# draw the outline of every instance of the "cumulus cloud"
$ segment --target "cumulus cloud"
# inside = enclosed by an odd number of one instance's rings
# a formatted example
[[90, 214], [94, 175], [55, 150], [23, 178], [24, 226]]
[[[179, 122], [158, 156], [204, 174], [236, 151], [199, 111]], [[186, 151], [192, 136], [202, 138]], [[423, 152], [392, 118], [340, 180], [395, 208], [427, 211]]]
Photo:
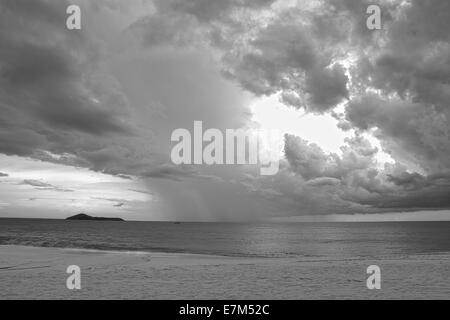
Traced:
[[[381, 4], [386, 18], [383, 31], [377, 34], [365, 32], [351, 33], [352, 39], [347, 44], [349, 51], [353, 51], [356, 62], [348, 71], [352, 85], [349, 89], [349, 100], [345, 105], [345, 111], [342, 116], [340, 127], [362, 133], [369, 133], [378, 138], [384, 151], [397, 162], [393, 165], [377, 166], [374, 157], [376, 150], [367, 146], [363, 149], [353, 142], [344, 148], [342, 157], [326, 154], [317, 146], [309, 144], [300, 138], [287, 137], [285, 150], [291, 171], [307, 180], [326, 179], [316, 184], [329, 187], [339, 185], [336, 191], [340, 198], [366, 206], [370, 209], [395, 209], [415, 210], [419, 208], [448, 208], [448, 182], [450, 142], [450, 129], [448, 105], [450, 88], [449, 59], [449, 3], [444, 1], [410, 1], [402, 3]], [[361, 2], [339, 1], [335, 10], [340, 10], [350, 16], [358, 31], [361, 16], [358, 12], [362, 7]]]
[[386, 165], [382, 168], [377, 168], [374, 156], [377, 151], [368, 141], [360, 137], [349, 139], [344, 147], [342, 156], [334, 154], [327, 154], [316, 145], [310, 144], [301, 138], [287, 135], [286, 140], [285, 153], [289, 164], [288, 171], [295, 173], [298, 186], [307, 190], [311, 187], [320, 188], [320, 193], [329, 193], [333, 195], [323, 201], [330, 203], [347, 201], [349, 206], [346, 210], [352, 211], [352, 207], [358, 212], [373, 212], [377, 210], [388, 210], [408, 209], [413, 210], [431, 208], [449, 208], [448, 198], [450, 181], [448, 173], [443, 173], [427, 175], [422, 175], [416, 172], [408, 172], [406, 167], [398, 164]]
[[431, 173], [446, 170], [450, 167], [449, 157], [450, 147], [450, 124], [448, 120], [447, 112], [440, 112], [435, 108], [425, 106], [421, 103], [416, 103], [395, 98], [386, 100], [377, 96], [369, 95], [352, 100], [347, 106], [346, 119], [355, 127], [361, 130], [368, 130], [375, 129], [374, 133], [382, 142], [385, 149], [390, 151], [397, 159], [407, 162], [413, 162], [419, 164], [423, 170]]
[[311, 37], [311, 33], [315, 33], [313, 21], [306, 25], [297, 22], [303, 18], [303, 13], [297, 15], [290, 13], [279, 17], [258, 31], [255, 37], [238, 46], [226, 54], [224, 58], [226, 75], [238, 81], [248, 90], [258, 95], [270, 95], [281, 91], [285, 97], [298, 97], [289, 100], [294, 107], [303, 108], [315, 112], [323, 112], [329, 110], [348, 96], [347, 85], [348, 80], [343, 68], [338, 64], [332, 64], [333, 60], [339, 56], [339, 52], [334, 52], [321, 47], [315, 37]]

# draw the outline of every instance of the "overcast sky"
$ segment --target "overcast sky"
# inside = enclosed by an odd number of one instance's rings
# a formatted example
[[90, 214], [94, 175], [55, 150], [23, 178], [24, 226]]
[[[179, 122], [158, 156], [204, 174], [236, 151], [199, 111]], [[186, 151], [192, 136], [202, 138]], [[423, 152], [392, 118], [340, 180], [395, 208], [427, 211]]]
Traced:
[[[283, 220], [450, 220], [450, 4], [449, 0], [372, 1], [350, 0], [317, 1], [287, 0], [89, 0], [0, 0], [0, 216], [62, 218], [81, 212], [96, 215], [118, 216], [131, 220], [247, 220], [262, 219]], [[192, 130], [194, 120], [202, 120], [204, 128], [227, 128], [276, 129], [283, 133], [279, 172], [272, 176], [261, 176], [257, 167], [249, 165], [192, 165], [175, 166], [170, 159], [172, 131], [178, 127]], [[66, 9], [71, 3], [81, 6], [82, 30], [68, 30]], [[382, 30], [368, 30], [366, 8], [376, 2], [381, 8]]]

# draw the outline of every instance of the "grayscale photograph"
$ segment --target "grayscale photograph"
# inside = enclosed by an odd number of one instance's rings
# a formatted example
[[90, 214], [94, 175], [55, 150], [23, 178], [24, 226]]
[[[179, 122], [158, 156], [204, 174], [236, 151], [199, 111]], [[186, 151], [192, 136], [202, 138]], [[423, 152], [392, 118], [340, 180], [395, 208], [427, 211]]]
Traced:
[[[450, 300], [450, 0], [0, 0], [0, 300], [165, 300], [180, 301], [173, 313], [205, 319], [220, 315], [269, 316], [276, 308], [275, 300]], [[185, 301], [255, 301], [212, 306]]]

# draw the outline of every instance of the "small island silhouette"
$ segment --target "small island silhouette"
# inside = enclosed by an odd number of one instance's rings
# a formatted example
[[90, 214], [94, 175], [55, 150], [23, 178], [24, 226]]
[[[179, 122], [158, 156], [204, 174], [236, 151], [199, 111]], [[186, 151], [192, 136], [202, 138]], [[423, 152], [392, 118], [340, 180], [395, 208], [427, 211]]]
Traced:
[[93, 217], [83, 213], [82, 213], [66, 218], [66, 220], [87, 220], [106, 221], [126, 221], [120, 218], [101, 217]]

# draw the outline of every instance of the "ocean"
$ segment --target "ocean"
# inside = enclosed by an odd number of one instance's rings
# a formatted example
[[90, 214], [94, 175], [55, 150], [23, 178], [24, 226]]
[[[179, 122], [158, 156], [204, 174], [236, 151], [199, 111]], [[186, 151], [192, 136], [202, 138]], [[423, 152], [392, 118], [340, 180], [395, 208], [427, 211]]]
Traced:
[[406, 222], [334, 223], [198, 223], [146, 222], [76, 221], [37, 219], [5, 219], [0, 219], [0, 245], [18, 245], [43, 247], [73, 248], [112, 251], [130, 251], [203, 254], [224, 256], [272, 258], [283, 257], [342, 259], [354, 257], [363, 258], [398, 257], [408, 255], [437, 254], [450, 252], [450, 222]]

